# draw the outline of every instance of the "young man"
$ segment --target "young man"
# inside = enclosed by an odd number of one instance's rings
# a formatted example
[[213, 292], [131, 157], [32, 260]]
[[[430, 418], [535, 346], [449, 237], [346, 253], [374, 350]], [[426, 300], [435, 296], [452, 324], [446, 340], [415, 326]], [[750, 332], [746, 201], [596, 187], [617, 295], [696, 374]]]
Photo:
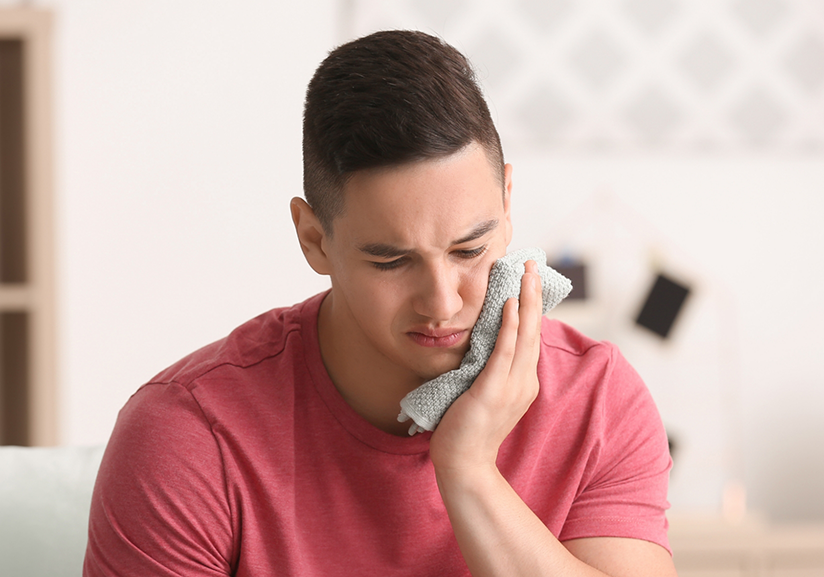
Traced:
[[499, 139], [465, 57], [436, 38], [416, 32], [381, 32], [339, 47], [320, 65], [307, 91], [304, 128], [304, 199], [293, 199], [291, 208], [299, 243], [312, 269], [331, 278], [332, 289], [293, 307], [273, 310], [239, 327], [228, 337], [185, 358], [140, 388], [121, 412], [99, 473], [92, 506], [85, 575], [342, 575], [506, 575], [675, 575], [666, 538], [666, 489], [670, 461], [661, 420], [644, 385], [613, 346], [589, 340], [567, 326], [541, 317], [540, 278], [533, 263], [528, 263], [519, 298], [507, 302], [495, 351], [472, 387], [451, 406], [434, 432], [408, 437], [406, 424], [398, 423], [399, 400], [422, 383], [460, 365], [482, 305], [492, 263], [505, 254], [511, 235], [512, 166], [504, 163]]

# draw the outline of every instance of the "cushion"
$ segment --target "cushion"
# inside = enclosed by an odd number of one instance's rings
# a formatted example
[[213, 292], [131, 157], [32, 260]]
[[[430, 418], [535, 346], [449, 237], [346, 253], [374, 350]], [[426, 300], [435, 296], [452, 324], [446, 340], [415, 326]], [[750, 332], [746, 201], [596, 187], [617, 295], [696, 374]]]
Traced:
[[33, 448], [0, 446], [0, 554], [3, 575], [34, 577], [80, 576], [87, 539], [89, 508], [95, 479], [103, 453], [103, 447], [73, 447]]

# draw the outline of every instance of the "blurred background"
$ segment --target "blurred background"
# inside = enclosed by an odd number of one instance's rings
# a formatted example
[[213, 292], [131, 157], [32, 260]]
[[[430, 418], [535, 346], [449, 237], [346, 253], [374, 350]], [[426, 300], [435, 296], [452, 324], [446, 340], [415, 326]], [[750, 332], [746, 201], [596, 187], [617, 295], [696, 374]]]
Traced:
[[[518, 0], [509, 2], [438, 0], [304, 0], [300, 2], [189, 0], [142, 1], [38, 0], [24, 4], [52, 11], [53, 251], [57, 445], [105, 444], [120, 408], [139, 385], [182, 356], [221, 337], [243, 321], [273, 307], [294, 303], [329, 286], [304, 264], [287, 211], [290, 198], [302, 194], [301, 120], [304, 89], [316, 66], [335, 45], [380, 28], [415, 28], [441, 35], [473, 60], [514, 170], [514, 247], [541, 246], [557, 266], [578, 274], [585, 293], [550, 312], [595, 337], [615, 341], [650, 386], [674, 445], [670, 498], [675, 511], [719, 511], [743, 506], [781, 521], [824, 521], [824, 304], [824, 193], [824, 3], [819, 0]], [[21, 5], [3, 0], [0, 9]]]

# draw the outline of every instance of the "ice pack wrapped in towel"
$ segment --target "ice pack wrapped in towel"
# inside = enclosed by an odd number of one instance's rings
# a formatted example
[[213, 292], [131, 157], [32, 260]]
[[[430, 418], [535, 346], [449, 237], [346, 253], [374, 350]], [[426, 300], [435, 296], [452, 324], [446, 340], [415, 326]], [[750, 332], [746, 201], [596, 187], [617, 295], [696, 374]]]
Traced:
[[503, 305], [510, 298], [520, 296], [521, 279], [525, 271], [525, 263], [529, 260], [535, 261], [542, 281], [542, 314], [546, 313], [564, 299], [572, 289], [572, 284], [567, 278], [546, 265], [546, 256], [543, 250], [535, 247], [515, 251], [497, 260], [491, 270], [488, 286], [481, 312], [470, 336], [470, 347], [462, 360], [460, 367], [424, 383], [404, 397], [401, 402], [401, 410], [398, 420], [402, 422], [412, 419], [413, 423], [408, 431], [410, 435], [427, 430], [433, 431], [447, 409], [462, 393], [468, 389], [482, 370], [494, 348], [502, 320]]

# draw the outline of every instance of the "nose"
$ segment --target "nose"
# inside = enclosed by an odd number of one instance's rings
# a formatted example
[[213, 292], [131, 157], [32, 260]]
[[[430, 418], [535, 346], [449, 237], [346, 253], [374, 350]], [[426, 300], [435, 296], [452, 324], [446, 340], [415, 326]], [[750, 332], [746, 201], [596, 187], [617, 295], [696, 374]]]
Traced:
[[461, 279], [459, 271], [443, 262], [429, 263], [420, 270], [413, 306], [416, 312], [436, 322], [445, 322], [450, 320], [462, 309], [463, 299], [460, 293]]

